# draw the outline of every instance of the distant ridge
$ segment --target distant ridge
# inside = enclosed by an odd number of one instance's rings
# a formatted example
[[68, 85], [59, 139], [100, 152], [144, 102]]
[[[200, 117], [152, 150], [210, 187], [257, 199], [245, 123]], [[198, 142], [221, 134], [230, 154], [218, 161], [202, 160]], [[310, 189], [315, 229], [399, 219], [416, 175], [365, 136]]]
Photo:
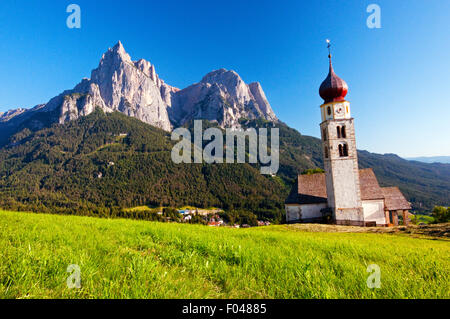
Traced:
[[426, 163], [439, 163], [450, 164], [450, 156], [433, 156], [429, 157], [414, 157], [404, 158], [407, 160], [412, 161], [416, 161]]

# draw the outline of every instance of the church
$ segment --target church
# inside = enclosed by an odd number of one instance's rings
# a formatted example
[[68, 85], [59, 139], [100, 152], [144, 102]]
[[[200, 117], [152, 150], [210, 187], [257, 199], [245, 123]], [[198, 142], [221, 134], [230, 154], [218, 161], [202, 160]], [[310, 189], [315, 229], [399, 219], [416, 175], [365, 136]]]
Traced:
[[320, 86], [319, 93], [324, 102], [320, 107], [322, 121], [320, 125], [323, 150], [324, 172], [310, 175], [299, 175], [285, 203], [286, 219], [288, 223], [308, 222], [313, 223], [331, 223], [339, 225], [370, 226], [395, 226], [399, 224], [399, 215], [403, 218], [404, 224], [408, 224], [411, 206], [397, 187], [380, 187], [372, 168], [359, 170], [354, 125], [354, 119], [351, 115], [350, 103], [344, 99], [348, 92], [347, 83], [335, 74], [329, 53], [329, 74]]

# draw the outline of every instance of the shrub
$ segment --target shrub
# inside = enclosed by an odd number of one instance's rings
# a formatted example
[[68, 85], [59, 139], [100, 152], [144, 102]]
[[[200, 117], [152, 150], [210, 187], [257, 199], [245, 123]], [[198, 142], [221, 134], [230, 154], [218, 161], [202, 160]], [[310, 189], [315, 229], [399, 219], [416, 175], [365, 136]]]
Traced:
[[182, 216], [178, 211], [177, 209], [170, 207], [168, 207], [163, 209], [163, 216], [169, 218], [173, 221], [181, 221]]
[[326, 172], [322, 169], [320, 168], [317, 168], [313, 169], [308, 169], [302, 172], [301, 175], [311, 175], [319, 173], [323, 173]]
[[435, 206], [432, 212], [432, 217], [434, 217], [435, 223], [445, 223], [450, 221], [450, 207], [436, 206]]
[[435, 220], [432, 216], [426, 215], [416, 214], [410, 217], [411, 221], [411, 223], [416, 225], [423, 224], [430, 224], [434, 222]]
[[224, 212], [220, 214], [219, 214], [221, 218], [223, 218], [226, 223], [233, 225], [233, 224], [237, 224], [242, 225], [247, 224], [251, 226], [256, 226], [258, 225], [258, 221], [257, 216], [253, 213], [249, 211], [243, 210], [229, 210], [231, 211]]

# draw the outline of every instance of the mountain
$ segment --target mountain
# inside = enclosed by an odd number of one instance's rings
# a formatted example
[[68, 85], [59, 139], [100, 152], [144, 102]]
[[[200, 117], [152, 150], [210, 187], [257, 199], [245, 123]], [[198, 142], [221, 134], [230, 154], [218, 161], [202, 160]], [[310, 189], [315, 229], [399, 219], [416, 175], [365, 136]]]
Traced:
[[193, 119], [205, 119], [218, 123], [220, 127], [239, 127], [239, 119], [243, 117], [251, 119], [262, 118], [273, 121], [277, 119], [259, 83], [246, 84], [236, 72], [223, 69], [210, 72], [199, 82], [181, 90], [167, 84], [157, 75], [154, 65], [143, 59], [134, 62], [119, 41], [115, 46], [104, 53], [97, 68], [92, 71], [90, 79], [84, 79], [72, 89], [63, 92], [46, 103], [27, 110], [23, 109], [12, 110], [0, 115], [0, 129], [3, 133], [0, 139], [0, 146], [8, 143], [10, 136], [24, 129], [35, 131], [56, 123], [61, 124], [91, 114], [97, 106], [106, 113], [117, 111], [167, 131], [171, 131], [172, 127], [180, 125]]
[[[308, 169], [323, 166], [321, 140], [303, 135], [277, 119], [259, 83], [246, 84], [236, 72], [223, 69], [210, 72], [199, 82], [181, 90], [167, 84], [156, 75], [155, 67], [145, 60], [132, 61], [120, 42], [102, 56], [99, 66], [93, 70], [90, 79], [83, 79], [74, 89], [65, 91], [48, 102], [29, 109], [19, 109], [0, 114], [0, 207], [51, 212], [76, 213], [142, 205], [191, 205], [203, 207], [212, 206], [249, 209], [262, 216], [280, 220], [284, 201], [297, 175]], [[192, 129], [194, 119], [204, 119], [208, 126], [254, 128], [277, 126], [280, 131], [280, 168], [276, 177], [261, 175], [257, 165], [241, 164], [174, 164], [169, 155], [173, 145], [169, 133], [172, 128], [181, 125]], [[361, 168], [373, 167], [381, 186], [399, 186], [416, 211], [427, 212], [435, 205], [450, 206], [450, 164], [429, 164], [406, 160], [392, 154], [375, 154], [359, 150], [359, 163]]]
[[252, 119], [261, 118], [272, 121], [278, 121], [262, 89], [261, 85], [257, 82], [247, 85], [236, 72], [221, 69], [209, 73], [199, 82], [174, 94], [170, 116], [172, 122], [182, 125], [193, 119], [205, 119], [212, 122], [217, 122], [220, 127], [239, 127], [239, 119], [244, 118]]
[[[0, 117], [0, 121], [4, 126], [34, 129], [39, 129], [46, 126], [50, 123], [64, 123], [92, 113], [97, 106], [105, 112], [119, 111], [129, 116], [136, 117], [142, 121], [168, 131], [172, 128], [167, 113], [167, 98], [171, 99], [170, 94], [178, 89], [169, 86], [162, 81], [155, 72], [154, 66], [144, 60], [134, 62], [126, 52], [120, 41], [111, 49], [104, 53], [97, 68], [92, 71], [90, 79], [84, 79], [71, 90], [68, 90], [53, 98], [47, 103], [25, 111], [17, 112], [13, 115], [6, 116], [6, 114]], [[40, 123], [38, 117], [44, 113], [46, 121]]]
[[[257, 165], [241, 164], [173, 164], [170, 155], [173, 143], [168, 132], [117, 112], [105, 113], [99, 108], [89, 115], [63, 124], [56, 124], [35, 132], [23, 131], [13, 137], [15, 143], [0, 149], [0, 207], [18, 210], [102, 215], [108, 210], [145, 205], [160, 205], [235, 208], [252, 210], [261, 218], [268, 218], [274, 221], [282, 220], [284, 201], [297, 174], [309, 169], [323, 166], [321, 141], [317, 138], [306, 136], [280, 122], [275, 123], [280, 132], [280, 169], [276, 177], [261, 175]], [[436, 205], [449, 206], [450, 174], [450, 164], [429, 164], [407, 161], [395, 155], [382, 155], [359, 151], [360, 168], [373, 167], [380, 184], [384, 186], [398, 185], [416, 210], [426, 212]], [[263, 119], [250, 120], [240, 119], [241, 127], [273, 127], [274, 123]], [[210, 123], [211, 127], [219, 123]]]
[[394, 154], [376, 154], [365, 151], [358, 151], [360, 167], [365, 168], [372, 167], [379, 181], [381, 186], [398, 186], [406, 197], [412, 204], [414, 210], [422, 212], [430, 212], [435, 205], [450, 206], [450, 164], [435, 163], [431, 164], [411, 161], [406, 160]]
[[443, 163], [450, 164], [450, 156], [434, 156], [430, 157], [416, 157], [404, 158], [407, 160], [412, 161], [416, 161], [426, 163]]

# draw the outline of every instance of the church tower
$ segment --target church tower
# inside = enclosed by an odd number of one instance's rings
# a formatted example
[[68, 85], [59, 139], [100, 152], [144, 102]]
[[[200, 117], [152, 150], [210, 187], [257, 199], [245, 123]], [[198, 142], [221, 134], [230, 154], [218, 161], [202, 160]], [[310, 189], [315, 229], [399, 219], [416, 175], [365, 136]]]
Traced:
[[319, 93], [325, 102], [320, 106], [322, 123], [320, 125], [324, 158], [324, 162], [328, 207], [331, 208], [333, 220], [338, 224], [349, 225], [360, 225], [364, 226], [364, 217], [361, 198], [357, 153], [355, 137], [354, 120], [351, 116], [350, 109], [350, 103], [344, 99], [348, 91], [348, 87], [345, 81], [338, 77], [333, 70], [330, 52], [329, 57], [329, 74], [320, 87]]

